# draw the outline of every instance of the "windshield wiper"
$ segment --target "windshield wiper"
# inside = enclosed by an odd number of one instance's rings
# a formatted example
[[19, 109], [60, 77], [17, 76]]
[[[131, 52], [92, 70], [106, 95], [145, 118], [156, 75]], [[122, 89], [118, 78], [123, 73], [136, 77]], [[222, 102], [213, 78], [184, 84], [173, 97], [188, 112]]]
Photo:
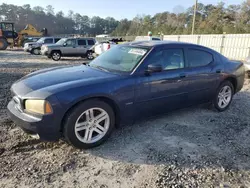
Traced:
[[111, 72], [109, 70], [101, 66], [96, 65], [94, 66], [90, 66], [93, 67], [106, 72]]

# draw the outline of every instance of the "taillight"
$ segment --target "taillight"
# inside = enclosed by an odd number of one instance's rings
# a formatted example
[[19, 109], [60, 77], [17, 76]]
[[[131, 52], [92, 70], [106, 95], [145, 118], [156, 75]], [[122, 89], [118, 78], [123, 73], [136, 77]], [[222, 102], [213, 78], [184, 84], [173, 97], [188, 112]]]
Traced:
[[110, 49], [110, 44], [108, 44], [107, 49]]

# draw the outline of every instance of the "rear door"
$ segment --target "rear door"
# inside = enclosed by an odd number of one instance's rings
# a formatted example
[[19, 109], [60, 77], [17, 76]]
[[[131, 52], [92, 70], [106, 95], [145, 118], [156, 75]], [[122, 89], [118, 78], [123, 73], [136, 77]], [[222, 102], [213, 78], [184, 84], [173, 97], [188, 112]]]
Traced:
[[188, 64], [188, 68], [186, 73], [186, 77], [188, 81], [188, 101], [189, 105], [199, 104], [205, 102], [209, 101], [213, 96], [216, 89], [217, 85], [220, 75], [222, 69], [219, 65], [217, 57], [214, 53], [208, 50], [202, 48], [190, 47], [191, 48], [186, 48], [186, 60]]
[[84, 56], [86, 54], [87, 50], [87, 43], [86, 39], [78, 39], [77, 42], [77, 54], [81, 56], [81, 55]]

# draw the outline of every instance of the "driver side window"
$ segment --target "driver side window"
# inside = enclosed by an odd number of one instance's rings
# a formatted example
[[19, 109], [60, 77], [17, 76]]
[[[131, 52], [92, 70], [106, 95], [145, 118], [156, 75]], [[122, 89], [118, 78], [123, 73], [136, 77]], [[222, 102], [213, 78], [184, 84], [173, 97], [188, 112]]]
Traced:
[[75, 39], [70, 39], [66, 41], [66, 46], [69, 47], [75, 46], [76, 42]]
[[182, 49], [165, 49], [154, 53], [152, 57], [151, 55], [150, 61], [149, 59], [150, 64], [157, 64], [162, 66], [163, 70], [168, 70], [179, 69], [184, 68], [184, 54]]

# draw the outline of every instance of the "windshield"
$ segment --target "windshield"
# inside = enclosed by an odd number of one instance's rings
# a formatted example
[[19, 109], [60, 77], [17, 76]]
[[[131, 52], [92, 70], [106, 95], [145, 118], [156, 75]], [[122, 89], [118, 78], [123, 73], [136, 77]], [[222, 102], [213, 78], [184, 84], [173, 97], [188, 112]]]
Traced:
[[56, 43], [56, 44], [61, 45], [62, 45], [66, 42], [67, 38], [63, 38], [61, 39], [57, 42]]
[[41, 38], [36, 42], [39, 43], [43, 43], [45, 39], [46, 38]]
[[140, 61], [146, 54], [149, 50], [145, 48], [126, 46], [116, 46], [107, 51], [95, 59], [90, 63], [90, 66], [96, 67], [101, 69], [105, 69], [109, 71], [122, 72], [131, 72]]

